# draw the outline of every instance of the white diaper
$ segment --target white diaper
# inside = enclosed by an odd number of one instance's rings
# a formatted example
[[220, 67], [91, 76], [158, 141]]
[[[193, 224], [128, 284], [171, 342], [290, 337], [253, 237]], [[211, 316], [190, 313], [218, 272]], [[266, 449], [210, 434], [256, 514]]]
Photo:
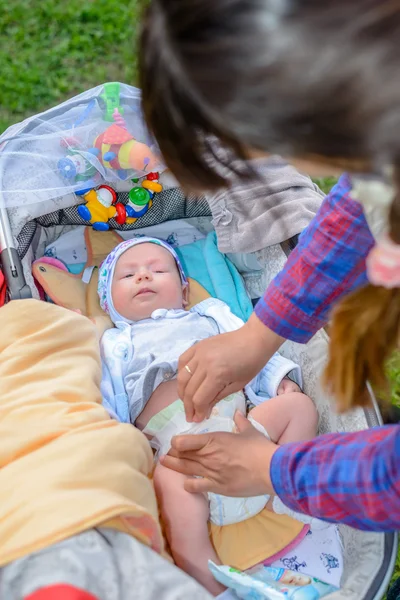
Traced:
[[[216, 404], [212, 410], [210, 417], [201, 423], [190, 423], [186, 421], [183, 402], [179, 399], [153, 417], [143, 431], [147, 435], [152, 437], [151, 445], [157, 451], [156, 458], [169, 452], [171, 445], [171, 440], [175, 435], [192, 434], [200, 434], [212, 432], [228, 432], [233, 433], [237, 432], [234, 420], [234, 415], [237, 410], [245, 414], [246, 405], [244, 394], [240, 392], [231, 395]], [[221, 526], [241, 522], [261, 512], [269, 499], [268, 495], [246, 498], [240, 498], [228, 497], [208, 492], [210, 507], [210, 520], [215, 524]], [[250, 421], [256, 429], [262, 433], [269, 439], [269, 435], [263, 426], [250, 417]]]

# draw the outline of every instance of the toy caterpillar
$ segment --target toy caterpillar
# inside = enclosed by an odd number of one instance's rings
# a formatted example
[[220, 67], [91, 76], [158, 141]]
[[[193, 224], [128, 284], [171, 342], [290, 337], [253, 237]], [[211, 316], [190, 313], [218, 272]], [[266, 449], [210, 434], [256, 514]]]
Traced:
[[127, 170], [134, 170], [140, 172], [146, 172], [155, 171], [159, 166], [159, 162], [151, 150], [147, 145], [137, 141], [128, 131], [124, 119], [116, 108], [113, 115], [115, 123], [109, 127], [94, 140], [94, 147], [90, 150], [106, 168], [112, 169], [117, 171], [120, 178], [125, 179], [128, 175]]

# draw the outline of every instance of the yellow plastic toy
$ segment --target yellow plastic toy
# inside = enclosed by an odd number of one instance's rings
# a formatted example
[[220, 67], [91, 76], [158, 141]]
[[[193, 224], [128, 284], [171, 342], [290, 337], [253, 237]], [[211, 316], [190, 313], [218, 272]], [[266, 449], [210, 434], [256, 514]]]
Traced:
[[127, 216], [125, 206], [121, 203], [117, 203], [117, 194], [112, 188], [106, 185], [102, 185], [96, 190], [93, 189], [83, 194], [83, 198], [86, 200], [86, 204], [78, 206], [77, 210], [82, 219], [92, 224], [93, 228], [98, 231], [107, 231], [109, 228], [108, 220], [114, 218], [118, 224], [125, 224]]

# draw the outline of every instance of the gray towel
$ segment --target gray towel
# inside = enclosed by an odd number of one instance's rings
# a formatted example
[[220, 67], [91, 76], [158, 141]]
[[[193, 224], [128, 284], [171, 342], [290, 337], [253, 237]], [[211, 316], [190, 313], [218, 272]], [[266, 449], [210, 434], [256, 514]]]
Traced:
[[324, 195], [308, 176], [301, 174], [280, 157], [272, 156], [265, 159], [258, 159], [251, 162], [253, 169], [256, 173], [250, 181], [235, 177], [230, 187], [206, 196], [212, 212], [213, 222], [217, 235], [219, 251], [226, 253], [253, 252], [280, 243], [300, 233], [314, 217], [322, 202]]

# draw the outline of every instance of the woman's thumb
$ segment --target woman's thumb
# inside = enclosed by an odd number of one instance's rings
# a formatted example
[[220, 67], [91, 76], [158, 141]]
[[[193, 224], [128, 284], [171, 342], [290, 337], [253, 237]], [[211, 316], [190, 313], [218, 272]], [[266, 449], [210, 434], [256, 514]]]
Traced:
[[251, 428], [252, 428], [252, 426], [250, 422], [240, 411], [236, 411], [234, 418], [235, 423], [238, 429], [239, 433], [242, 433], [247, 430]]

